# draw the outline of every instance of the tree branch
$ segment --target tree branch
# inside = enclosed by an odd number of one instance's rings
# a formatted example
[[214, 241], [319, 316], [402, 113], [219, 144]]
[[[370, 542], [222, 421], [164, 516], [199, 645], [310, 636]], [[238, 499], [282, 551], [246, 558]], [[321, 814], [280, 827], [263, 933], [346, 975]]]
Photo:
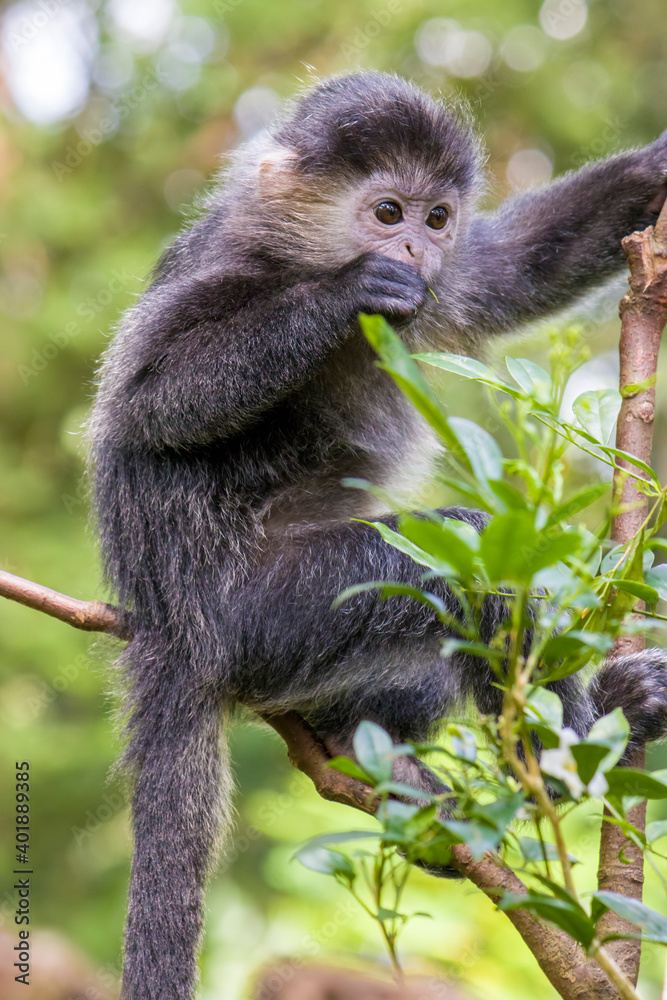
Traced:
[[123, 640], [129, 640], [132, 635], [128, 620], [120, 614], [117, 608], [99, 601], [81, 601], [3, 570], [0, 570], [0, 596], [4, 597], [46, 614], [81, 630], [111, 634]]
[[[660, 341], [667, 318], [667, 202], [654, 226], [632, 234], [623, 240], [623, 247], [630, 267], [629, 290], [620, 303], [622, 323], [619, 343], [621, 407], [617, 425], [616, 447], [650, 464], [652, 451], [655, 404], [655, 386]], [[642, 853], [615, 824], [603, 821], [601, 833], [598, 878], [599, 890], [617, 891], [641, 901], [644, 881]], [[617, 470], [614, 475], [614, 501], [622, 507], [613, 520], [612, 541], [616, 544], [626, 543], [635, 536], [648, 514], [648, 499], [636, 490], [636, 480]], [[617, 940], [607, 944], [608, 951], [629, 980], [636, 985], [640, 962], [641, 940]], [[609, 910], [600, 923], [601, 936], [616, 933], [636, 933], [636, 927]], [[620, 636], [614, 647], [614, 657], [641, 651], [644, 647], [643, 635]], [[645, 830], [646, 802], [638, 805], [628, 813], [628, 820], [640, 829]], [[643, 471], [619, 458], [619, 466], [643, 477]], [[632, 760], [632, 766], [643, 768], [645, 761], [643, 751]]]
[[[596, 962], [586, 957], [579, 945], [566, 934], [551, 925], [540, 922], [525, 910], [513, 910], [506, 914], [536, 958], [542, 970], [559, 994], [567, 1000], [617, 1000], [618, 992]], [[301, 716], [294, 712], [261, 716], [284, 740], [291, 763], [309, 777], [322, 797], [373, 814], [376, 809], [371, 790], [363, 784], [330, 768], [327, 750]], [[132, 637], [129, 621], [115, 607], [96, 601], [80, 601], [0, 569], [0, 595], [56, 618], [76, 628], [107, 633], [126, 640]], [[523, 882], [498, 859], [489, 854], [476, 862], [465, 844], [452, 847], [452, 866], [495, 902], [505, 891], [526, 895], [527, 889]]]

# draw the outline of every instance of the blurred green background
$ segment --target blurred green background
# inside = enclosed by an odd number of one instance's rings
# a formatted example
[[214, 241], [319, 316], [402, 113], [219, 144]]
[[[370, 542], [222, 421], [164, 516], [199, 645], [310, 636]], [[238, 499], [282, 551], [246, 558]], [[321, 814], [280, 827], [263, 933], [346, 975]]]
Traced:
[[[362, 67], [397, 71], [431, 89], [467, 95], [489, 144], [490, 205], [511, 191], [623, 148], [651, 141], [667, 124], [667, 34], [663, 0], [596, 0], [413, 2], [406, 0], [179, 0], [27, 0], [4, 5], [1, 14], [0, 99], [3, 115], [0, 131], [0, 566], [84, 599], [101, 595], [94, 539], [87, 527], [82, 434], [97, 361], [122, 310], [133, 302], [161, 248], [183, 224], [194, 198], [205, 189], [226, 151], [261, 127], [279, 103], [312, 77]], [[0, 886], [0, 930], [12, 928], [13, 761], [30, 759], [33, 782], [34, 928], [57, 928], [88, 954], [98, 971], [118, 967], [129, 859], [128, 819], [120, 785], [107, 777], [118, 750], [111, 680], [112, 647], [34, 612], [0, 601]], [[255, 970], [274, 957], [384, 960], [377, 932], [334, 884], [289, 862], [292, 849], [308, 835], [372, 822], [319, 799], [306, 779], [291, 770], [276, 736], [241, 720], [233, 731], [232, 748], [239, 788], [237, 848], [212, 881], [202, 967], [202, 998], [247, 998]], [[406, 966], [460, 974], [475, 996], [503, 1000], [556, 996], [507, 922], [475, 889], [413, 875], [409, 908], [430, 911], [435, 919], [413, 921], [402, 942]], [[624, 279], [581, 311], [592, 358], [571, 392], [615, 383], [616, 307]], [[596, 816], [574, 829], [572, 847], [587, 859], [581, 884], [595, 872]], [[659, 997], [665, 958], [657, 946], [647, 946], [641, 974], [645, 997]], [[480, 401], [453, 379], [446, 385], [452, 413], [479, 412]], [[667, 474], [666, 394], [661, 390], [655, 464]], [[539, 358], [546, 352], [539, 330], [513, 351]], [[601, 470], [573, 463], [574, 480], [597, 477]], [[664, 909], [657, 880], [649, 879], [647, 901]], [[655, 750], [652, 764], [667, 766], [667, 751]]]

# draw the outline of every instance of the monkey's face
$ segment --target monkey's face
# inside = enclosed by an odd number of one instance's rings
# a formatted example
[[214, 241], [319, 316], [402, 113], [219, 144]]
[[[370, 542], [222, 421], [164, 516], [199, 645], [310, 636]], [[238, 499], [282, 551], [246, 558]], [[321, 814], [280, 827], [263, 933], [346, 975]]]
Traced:
[[350, 230], [354, 235], [360, 253], [376, 252], [414, 266], [426, 280], [432, 280], [443, 267], [447, 256], [452, 252], [456, 235], [459, 210], [459, 199], [455, 188], [443, 189], [427, 185], [417, 177], [408, 180], [376, 175], [357, 188], [351, 208], [353, 217]]

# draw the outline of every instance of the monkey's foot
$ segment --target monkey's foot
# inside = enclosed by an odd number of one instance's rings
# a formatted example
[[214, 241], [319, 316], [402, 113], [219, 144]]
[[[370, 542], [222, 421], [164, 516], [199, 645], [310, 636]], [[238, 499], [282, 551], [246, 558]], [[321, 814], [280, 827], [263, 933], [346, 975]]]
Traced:
[[617, 658], [604, 665], [593, 678], [589, 689], [598, 717], [607, 714], [618, 707], [622, 709], [630, 727], [631, 735], [627, 750], [621, 763], [627, 763], [633, 752], [651, 741], [662, 739], [667, 735], [667, 652], [656, 647], [641, 652]]

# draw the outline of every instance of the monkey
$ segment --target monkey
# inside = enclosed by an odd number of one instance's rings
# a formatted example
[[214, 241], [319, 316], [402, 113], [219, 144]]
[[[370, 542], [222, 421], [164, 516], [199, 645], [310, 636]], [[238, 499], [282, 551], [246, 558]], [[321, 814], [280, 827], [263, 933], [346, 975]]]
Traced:
[[[103, 362], [90, 427], [95, 513], [106, 577], [134, 632], [122, 658], [128, 682], [127, 743], [123, 761], [133, 780], [133, 857], [125, 940], [122, 1000], [186, 1000], [194, 995], [203, 893], [221, 828], [230, 827], [232, 784], [222, 737], [231, 708], [240, 702], [265, 714], [294, 708], [325, 743], [348, 745], [360, 720], [375, 720], [397, 741], [421, 740], [468, 695], [483, 713], [499, 713], [499, 693], [487, 664], [462, 652], [439, 655], [447, 631], [427, 607], [399, 596], [384, 602], [367, 590], [334, 607], [334, 599], [349, 585], [380, 579], [421, 585], [421, 568], [363, 520], [396, 526], [396, 514], [368, 495], [342, 485], [350, 476], [413, 497], [437, 462], [438, 445], [426, 424], [382, 370], [358, 325], [359, 313], [384, 315], [412, 351], [437, 348], [477, 353], [496, 335], [567, 307], [624, 266], [620, 239], [653, 221], [666, 196], [667, 133], [645, 148], [623, 153], [511, 198], [491, 214], [477, 209], [485, 181], [482, 148], [469, 113], [391, 74], [368, 72], [327, 79], [305, 92], [264, 132], [238, 149], [202, 211], [162, 255], [148, 287], [122, 321]], [[631, 723], [631, 748], [664, 736], [667, 728], [667, 655], [660, 649], [606, 663], [586, 687], [576, 674], [554, 684], [564, 703], [565, 722], [583, 736], [597, 718], [620, 705]], [[486, 642], [506, 615], [506, 596], [487, 597], [480, 627]], [[486, 515], [454, 506], [440, 512], [483, 531]], [[453, 614], [457, 605], [444, 580], [429, 583]], [[427, 773], [407, 757], [408, 779], [429, 787]]]

